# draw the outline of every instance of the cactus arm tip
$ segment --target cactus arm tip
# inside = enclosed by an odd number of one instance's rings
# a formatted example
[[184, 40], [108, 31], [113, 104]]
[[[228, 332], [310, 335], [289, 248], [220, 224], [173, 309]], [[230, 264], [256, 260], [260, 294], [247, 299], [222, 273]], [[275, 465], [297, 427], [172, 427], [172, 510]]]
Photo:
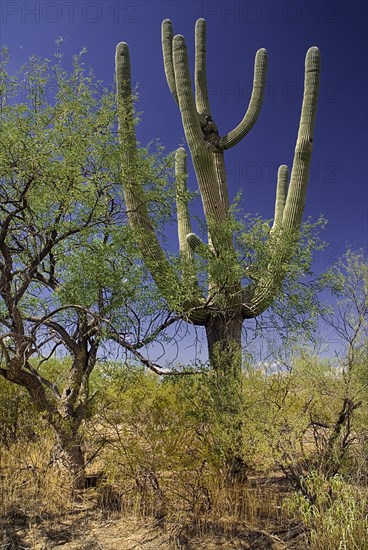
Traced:
[[289, 173], [287, 165], [281, 165], [278, 170], [276, 191], [275, 206], [274, 220], [273, 225], [271, 229], [271, 233], [277, 228], [275, 227], [280, 227], [282, 223], [283, 215], [284, 210], [286, 201], [287, 193], [288, 181]]
[[186, 161], [187, 155], [186, 151], [184, 147], [178, 147], [175, 152], [175, 160], [185, 159]]
[[162, 54], [163, 52], [164, 69], [167, 82], [169, 89], [174, 99], [178, 104], [178, 98], [177, 94], [175, 77], [173, 61], [173, 30], [171, 21], [169, 19], [165, 19], [162, 23], [161, 30]]
[[129, 48], [127, 43], [125, 42], [119, 42], [116, 47], [116, 52], [119, 53], [123, 53], [123, 51]]
[[311, 46], [308, 50], [306, 56], [306, 57], [310, 57], [312, 56], [320, 58], [320, 49], [316, 46]]
[[176, 34], [173, 38], [173, 43], [177, 42], [177, 43], [181, 45], [183, 44], [186, 48], [185, 41], [184, 35], [180, 34]]
[[186, 236], [186, 240], [189, 246], [192, 251], [198, 251], [199, 248], [204, 247], [206, 246], [200, 238], [194, 233], [190, 233]]
[[130, 60], [129, 47], [126, 42], [119, 42], [116, 47], [115, 59], [116, 65], [116, 72], [118, 77], [121, 77], [123, 72], [125, 72], [128, 67], [130, 73]]
[[208, 90], [206, 68], [206, 23], [203, 18], [197, 20], [195, 28], [195, 93], [197, 113], [201, 116], [210, 116], [211, 114], [208, 96]]

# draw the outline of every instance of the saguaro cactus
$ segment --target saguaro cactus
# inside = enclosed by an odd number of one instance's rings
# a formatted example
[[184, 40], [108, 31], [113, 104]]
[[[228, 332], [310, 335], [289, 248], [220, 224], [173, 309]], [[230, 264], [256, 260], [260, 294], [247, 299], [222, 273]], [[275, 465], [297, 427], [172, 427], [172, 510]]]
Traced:
[[[158, 287], [171, 307], [175, 307], [190, 324], [205, 326], [211, 363], [214, 368], [230, 373], [232, 369], [239, 370], [240, 362], [241, 331], [244, 320], [258, 316], [272, 303], [280, 289], [293, 253], [293, 246], [284, 247], [283, 234], [292, 232], [297, 235], [301, 225], [309, 174], [319, 83], [320, 54], [317, 47], [310, 48], [306, 54], [304, 94], [299, 128], [290, 180], [287, 166], [280, 166], [277, 179], [274, 222], [269, 234], [269, 262], [246, 286], [241, 285], [246, 273], [237, 257], [230, 228], [229, 202], [224, 161], [224, 152], [240, 142], [252, 128], [258, 118], [263, 100], [267, 66], [267, 51], [261, 48], [256, 54], [252, 95], [245, 116], [234, 129], [221, 137], [212, 117], [208, 97], [206, 70], [206, 26], [203, 18], [196, 22], [195, 39], [195, 95], [193, 94], [184, 36], [173, 34], [171, 21], [165, 20], [162, 25], [162, 43], [165, 72], [169, 88], [180, 110], [184, 131], [196, 174], [208, 230], [208, 245], [192, 232], [186, 188], [186, 152], [182, 147], [176, 151], [177, 214], [179, 247], [182, 263], [181, 276], [177, 275], [161, 247], [152, 225], [146, 203], [142, 180], [137, 169], [137, 150], [134, 126], [129, 51], [126, 43], [119, 43], [116, 50], [116, 74], [120, 140], [122, 145], [122, 164], [125, 199], [131, 225], [134, 230], [141, 253]], [[199, 282], [195, 259], [195, 253], [207, 257], [208, 283], [204, 292]]]

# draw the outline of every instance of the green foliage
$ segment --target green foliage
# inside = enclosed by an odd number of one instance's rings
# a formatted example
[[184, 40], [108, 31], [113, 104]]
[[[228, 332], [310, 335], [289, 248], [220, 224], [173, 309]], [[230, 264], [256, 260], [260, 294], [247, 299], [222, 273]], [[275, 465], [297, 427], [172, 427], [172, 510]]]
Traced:
[[[38, 440], [43, 437], [47, 431], [47, 427], [44, 419], [30, 397], [25, 388], [8, 381], [0, 376], [0, 444], [8, 446], [13, 444], [29, 441]], [[66, 385], [71, 365], [71, 361], [69, 357], [65, 357], [61, 359], [52, 358], [42, 363], [38, 368], [38, 372], [51, 383], [62, 389]], [[33, 360], [36, 367], [37, 365], [37, 360]], [[51, 390], [46, 388], [47, 393]], [[51, 391], [49, 398], [52, 398]]]
[[314, 550], [341, 550], [362, 549], [368, 547], [368, 496], [366, 492], [346, 483], [339, 474], [328, 480], [315, 472], [311, 472], [308, 477], [302, 480], [304, 490], [310, 496], [309, 498], [301, 493], [296, 493], [285, 500], [284, 507], [288, 514], [296, 519], [301, 520], [309, 531], [310, 548]]
[[[214, 402], [215, 386], [219, 397], [224, 401], [220, 380], [215, 380], [214, 374], [203, 373], [187, 377], [166, 377], [161, 381], [157, 376], [126, 366], [110, 365], [99, 367], [93, 376], [92, 386], [98, 385], [99, 393], [94, 403], [95, 416], [93, 422], [97, 433], [111, 433], [109, 440], [111, 466], [119, 463], [118, 472], [114, 470], [114, 475], [134, 476], [140, 468], [153, 472], [159, 477], [170, 471], [175, 476], [186, 475], [200, 467], [204, 462], [210, 464], [212, 472], [220, 472], [227, 466], [225, 453], [229, 448], [229, 442], [235, 448], [233, 435], [234, 413], [222, 407], [221, 402]], [[228, 419], [226, 423], [229, 433], [224, 433], [224, 418]]]
[[4, 446], [8, 447], [17, 442], [21, 442], [30, 441], [42, 432], [44, 426], [35, 408], [24, 389], [9, 382], [0, 377], [0, 446]]
[[[74, 57], [71, 73], [64, 70], [59, 42], [57, 52], [52, 60], [33, 57], [14, 76], [8, 73], [9, 58], [5, 50], [0, 61], [0, 322], [1, 377], [27, 389], [31, 401], [54, 429], [64, 450], [65, 463], [75, 475], [76, 483], [83, 485], [83, 459], [78, 431], [89, 412], [91, 401], [89, 378], [102, 346], [115, 338], [120, 345], [139, 346], [157, 337], [160, 331], [160, 306], [151, 290], [145, 269], [137, 261], [136, 247], [126, 223], [126, 215], [121, 193], [122, 176], [119, 163], [124, 152], [118, 143], [115, 98], [113, 91], [104, 89], [82, 62], [84, 51]], [[156, 202], [160, 205], [170, 163], [156, 147], [157, 154], [144, 150], [135, 164], [148, 188], [153, 183], [162, 191]], [[8, 422], [15, 428], [17, 410], [13, 409]], [[67, 360], [64, 364], [56, 359], [56, 351]]]
[[[10, 274], [10, 292], [15, 295], [21, 287], [23, 292], [16, 300], [24, 318], [50, 316], [64, 324], [75, 323], [74, 305], [88, 309], [101, 316], [119, 331], [122, 327], [128, 332], [134, 306], [134, 323], [157, 312], [159, 308], [146, 271], [137, 260], [136, 247], [129, 228], [125, 225], [126, 217], [122, 195], [120, 161], [123, 153], [117, 139], [115, 94], [104, 87], [83, 64], [84, 51], [74, 57], [71, 73], [64, 70], [60, 40], [54, 59], [33, 58], [14, 75], [8, 72], [9, 55], [3, 50], [0, 66], [1, 101], [0, 172], [1, 185], [0, 198], [0, 220], [4, 229], [6, 268]], [[164, 155], [161, 147], [157, 145], [141, 150], [136, 167], [145, 183], [150, 203], [159, 211], [158, 220], [163, 223], [171, 210], [168, 200], [168, 174], [172, 167], [172, 160]], [[9, 315], [4, 297], [0, 298], [0, 320], [5, 321]], [[56, 314], [60, 305], [64, 310]], [[39, 328], [35, 334], [42, 334]]]
[[[366, 451], [359, 440], [365, 441], [366, 425], [354, 414], [350, 425], [356, 439], [350, 451], [346, 454], [341, 469], [344, 477], [324, 475], [323, 470], [326, 447], [341, 409], [342, 397], [341, 377], [330, 363], [311, 355], [291, 358], [291, 371], [267, 374], [266, 370], [249, 368], [238, 382], [238, 388], [231, 387], [228, 380], [218, 373], [204, 369], [202, 374], [189, 377], [166, 377], [162, 380], [141, 370], [114, 364], [100, 366], [94, 374], [94, 386], [100, 389], [94, 405], [94, 414], [87, 426], [88, 436], [96, 446], [105, 442], [98, 461], [105, 465], [109, 481], [118, 487], [125, 487], [127, 511], [133, 510], [149, 514], [159, 510], [172, 520], [181, 521], [189, 511], [202, 517], [216, 501], [220, 492], [229, 482], [229, 452], [239, 452], [239, 432], [243, 460], [247, 465], [247, 473], [267, 476], [281, 468], [293, 482], [299, 480], [304, 492], [292, 497], [285, 508], [293, 519], [304, 522], [314, 544], [321, 540], [319, 548], [334, 548], [332, 541], [346, 541], [342, 549], [359, 540], [353, 529], [362, 534], [366, 526], [365, 478], [361, 476]], [[368, 403], [366, 398], [358, 412], [367, 418]], [[243, 399], [241, 408], [233, 400], [238, 394]], [[348, 482], [358, 479], [363, 483], [360, 488]], [[321, 425], [315, 433], [311, 421], [318, 421]], [[240, 507], [239, 494], [233, 505]]]
[[[29, 284], [32, 290], [23, 297], [23, 306], [34, 314], [45, 307], [45, 293], [67, 281], [69, 271], [64, 268], [64, 260], [68, 258], [69, 267], [75, 252], [88, 242], [92, 235], [100, 235], [111, 214], [112, 192], [118, 181], [118, 148], [114, 135], [115, 111], [113, 94], [103, 88], [85, 68], [82, 61], [83, 52], [74, 58], [73, 69], [69, 75], [62, 67], [62, 57], [58, 52], [53, 61], [32, 57], [15, 77], [6, 73], [7, 54], [2, 59], [2, 79], [0, 157], [1, 191], [1, 222], [9, 225], [5, 240], [12, 253], [12, 262], [19, 272], [13, 276], [13, 284], [26, 277], [29, 265], [36, 262], [37, 277], [30, 276]], [[58, 304], [57, 294], [53, 293], [51, 304]], [[77, 263], [78, 269], [84, 267]]]

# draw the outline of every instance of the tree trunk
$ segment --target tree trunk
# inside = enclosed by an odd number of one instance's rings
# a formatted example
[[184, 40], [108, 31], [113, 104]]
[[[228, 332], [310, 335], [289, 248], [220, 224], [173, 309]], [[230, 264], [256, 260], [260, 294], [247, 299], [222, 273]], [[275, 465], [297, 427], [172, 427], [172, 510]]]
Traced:
[[211, 372], [211, 403], [213, 415], [214, 428], [218, 438], [219, 449], [228, 467], [228, 476], [232, 481], [236, 478], [244, 478], [245, 465], [242, 450], [243, 424], [243, 409], [244, 405], [242, 387], [242, 359], [241, 336], [243, 318], [239, 315], [228, 316], [224, 315], [212, 316], [206, 326], [206, 332]]
[[227, 375], [239, 376], [241, 372], [242, 357], [241, 356], [241, 335], [243, 319], [240, 315], [220, 315], [211, 315], [209, 321], [206, 326], [206, 332], [210, 365], [216, 372], [222, 372]]
[[64, 465], [72, 477], [74, 489], [83, 489], [85, 486], [85, 462], [79, 435], [74, 429], [64, 429], [60, 430], [56, 430], [60, 447], [62, 452], [62, 460]]

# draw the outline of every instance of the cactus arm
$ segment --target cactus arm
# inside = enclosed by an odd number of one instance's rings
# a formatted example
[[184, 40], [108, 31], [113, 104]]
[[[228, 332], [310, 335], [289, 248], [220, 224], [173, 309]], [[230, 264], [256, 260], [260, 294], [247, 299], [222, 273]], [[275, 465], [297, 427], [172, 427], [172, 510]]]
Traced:
[[283, 215], [283, 225], [288, 228], [298, 230], [300, 226], [305, 204], [306, 193], [308, 182], [310, 165], [312, 150], [313, 136], [317, 107], [320, 73], [320, 53], [318, 47], [311, 47], [306, 54], [305, 67], [305, 76], [304, 91], [301, 115], [298, 135], [295, 150], [288, 194]]
[[121, 148], [122, 174], [124, 194], [128, 215], [129, 223], [133, 230], [141, 253], [156, 283], [167, 300], [171, 299], [168, 281], [179, 284], [167, 259], [161, 247], [156, 235], [147, 209], [143, 186], [138, 175], [140, 170], [137, 170], [138, 158], [134, 121], [134, 113], [131, 83], [131, 75], [129, 49], [127, 43], [118, 43], [116, 50], [116, 76], [119, 131], [119, 137]]
[[203, 303], [203, 297], [201, 293], [198, 278], [197, 267], [194, 261], [194, 250], [191, 246], [188, 237], [192, 234], [192, 230], [188, 202], [187, 177], [188, 179], [187, 166], [187, 157], [185, 148], [181, 147], [176, 150], [175, 159], [176, 206], [177, 210], [178, 233], [179, 247], [181, 262], [181, 280], [183, 292], [189, 296], [193, 296], [192, 302], [198, 304], [198, 300]]
[[134, 122], [134, 113], [132, 92], [131, 85], [131, 71], [129, 49], [126, 43], [122, 42], [117, 45], [116, 50], [115, 62], [116, 72], [117, 101], [119, 125], [119, 139], [122, 146], [122, 152], [126, 162], [135, 160], [137, 155], [136, 140], [136, 136]]
[[176, 86], [174, 69], [173, 60], [173, 53], [172, 49], [173, 47], [172, 40], [173, 42], [173, 33], [172, 24], [169, 19], [165, 19], [162, 24], [162, 30], [161, 34], [162, 42], [162, 46], [164, 65], [164, 69], [168, 85], [171, 92], [176, 102], [178, 103], [178, 99]]
[[197, 113], [191, 83], [186, 46], [184, 39], [181, 35], [176, 35], [173, 40], [173, 58], [174, 62], [175, 78], [177, 86], [179, 107], [186, 139], [190, 150], [196, 174], [207, 221], [211, 219], [215, 221], [221, 222], [226, 219], [227, 213], [220, 196], [220, 191], [217, 184], [217, 179], [216, 172], [213, 161], [213, 153], [210, 148], [210, 144], [205, 139], [201, 128], [200, 119]]
[[[205, 134], [209, 126], [214, 124], [211, 118], [211, 111], [208, 96], [208, 92], [206, 68], [206, 21], [202, 18], [197, 20], [195, 30], [195, 89], [196, 109], [201, 118], [205, 117], [204, 122], [201, 121], [202, 130]], [[225, 169], [224, 164], [223, 155], [217, 151], [213, 151], [213, 161], [216, 174], [215, 178], [219, 185], [219, 192], [220, 198], [224, 211], [229, 210], [229, 203]], [[217, 141], [215, 132], [212, 138], [207, 138], [215, 145]]]
[[203, 116], [211, 116], [208, 94], [206, 70], [206, 23], [204, 19], [198, 19], [196, 23], [195, 32], [195, 83], [196, 107], [199, 114]]
[[278, 172], [275, 205], [274, 222], [271, 231], [275, 231], [276, 227], [280, 227], [282, 223], [284, 210], [286, 201], [288, 184], [288, 167], [285, 165], [280, 165]]
[[220, 139], [217, 144], [217, 148], [221, 150], [229, 149], [241, 141], [245, 135], [247, 135], [257, 120], [260, 112], [263, 100], [265, 88], [267, 68], [267, 54], [266, 50], [262, 48], [256, 52], [255, 62], [253, 86], [250, 102], [247, 110], [242, 120], [237, 127], [221, 138]]
[[187, 172], [187, 157], [185, 149], [181, 147], [176, 150], [175, 161], [176, 199], [179, 247], [181, 258], [192, 261], [193, 253], [187, 241], [187, 235], [191, 234], [192, 230], [188, 205], [187, 186], [186, 184], [188, 175]]
[[320, 60], [320, 53], [317, 47], [311, 47], [307, 53], [305, 63], [305, 75], [303, 100], [298, 135], [295, 150], [293, 166], [284, 209], [282, 205], [284, 200], [286, 184], [285, 172], [280, 166], [277, 195], [275, 219], [279, 220], [283, 209], [281, 229], [286, 231], [288, 241], [284, 241], [281, 234], [276, 231], [271, 233], [270, 240], [270, 245], [272, 253], [270, 263], [267, 270], [256, 282], [249, 285], [243, 290], [243, 301], [242, 312], [244, 318], [253, 318], [263, 312], [272, 302], [280, 289], [287, 270], [287, 266], [294, 252], [293, 239], [296, 239], [300, 228], [303, 213], [308, 182], [310, 165], [319, 86]]
[[181, 113], [184, 129], [188, 145], [191, 151], [197, 151], [205, 146], [204, 140], [198, 115], [196, 109], [192, 88], [187, 52], [185, 41], [183, 35], [176, 35], [173, 39], [173, 55], [175, 78], [177, 88], [179, 108]]

